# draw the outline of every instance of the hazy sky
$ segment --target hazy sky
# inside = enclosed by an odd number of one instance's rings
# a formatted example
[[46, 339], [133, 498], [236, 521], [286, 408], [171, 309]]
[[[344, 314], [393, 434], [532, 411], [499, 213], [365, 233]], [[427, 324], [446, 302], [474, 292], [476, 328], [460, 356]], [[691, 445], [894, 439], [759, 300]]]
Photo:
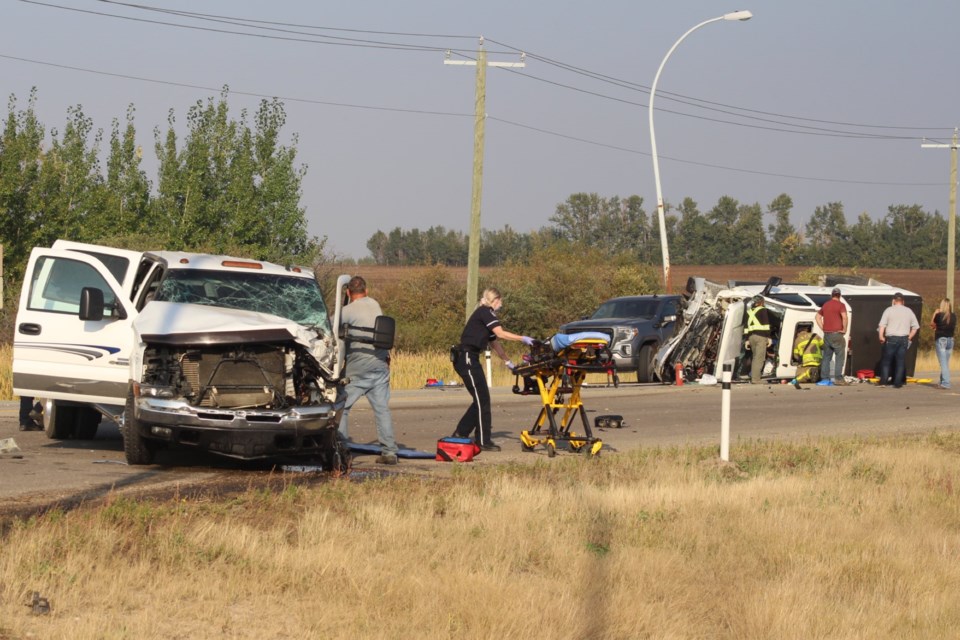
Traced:
[[[378, 229], [443, 227], [467, 231], [470, 216], [475, 68], [443, 65], [445, 48], [458, 60], [474, 58], [482, 34], [490, 61], [519, 61], [519, 51], [527, 52], [524, 70], [489, 69], [482, 223], [485, 228], [539, 229], [572, 192], [595, 192], [604, 197], [642, 195], [648, 213], [656, 207], [648, 118], [649, 89], [663, 56], [683, 33], [702, 21], [742, 8], [754, 12], [752, 21], [711, 23], [691, 34], [672, 54], [657, 87], [655, 123], [663, 191], [668, 204], [692, 196], [705, 213], [724, 195], [764, 206], [784, 191], [794, 199], [794, 224], [803, 225], [818, 205], [841, 201], [851, 224], [862, 211], [881, 219], [891, 204], [914, 204], [948, 215], [950, 150], [920, 148], [923, 136], [947, 143], [960, 122], [960, 83], [957, 73], [958, 0], [920, 0], [910, 3], [881, 0], [764, 0], [728, 5], [712, 0], [487, 1], [391, 0], [331, 2], [151, 1], [138, 6], [95, 0], [0, 0], [0, 89], [24, 107], [31, 87], [38, 87], [38, 114], [47, 128], [62, 128], [69, 106], [79, 104], [105, 134], [132, 102], [149, 177], [156, 182], [153, 127], [165, 130], [168, 110], [174, 109], [181, 132], [188, 107], [229, 85], [231, 114], [255, 110], [261, 97], [280, 96], [287, 110], [286, 139], [299, 135], [298, 160], [308, 167], [302, 196], [312, 235], [326, 235], [339, 255], [365, 257], [367, 240]], [[171, 10], [204, 15], [174, 15]]]

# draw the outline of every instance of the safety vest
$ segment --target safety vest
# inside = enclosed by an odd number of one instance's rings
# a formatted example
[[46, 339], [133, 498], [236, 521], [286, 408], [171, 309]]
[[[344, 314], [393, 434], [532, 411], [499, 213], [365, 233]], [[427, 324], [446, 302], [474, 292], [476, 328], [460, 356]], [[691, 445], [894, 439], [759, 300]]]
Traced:
[[794, 350], [794, 355], [798, 357], [802, 357], [801, 366], [819, 366], [822, 361], [822, 350], [823, 340], [818, 336], [814, 334], [811, 338], [804, 342], [799, 343]]
[[770, 324], [761, 324], [757, 317], [758, 310], [763, 307], [753, 307], [747, 312], [748, 320], [745, 333], [749, 334], [758, 331], [770, 331]]

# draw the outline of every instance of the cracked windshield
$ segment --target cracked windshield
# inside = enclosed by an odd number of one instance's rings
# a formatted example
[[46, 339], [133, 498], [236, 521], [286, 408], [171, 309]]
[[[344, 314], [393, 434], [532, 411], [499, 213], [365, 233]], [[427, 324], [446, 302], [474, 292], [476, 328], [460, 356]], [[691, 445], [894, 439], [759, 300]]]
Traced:
[[198, 304], [267, 313], [289, 319], [302, 325], [316, 327], [326, 333], [331, 331], [327, 311], [318, 284], [311, 279], [255, 273], [184, 269], [174, 269], [169, 271], [161, 284], [155, 299], [162, 301]]

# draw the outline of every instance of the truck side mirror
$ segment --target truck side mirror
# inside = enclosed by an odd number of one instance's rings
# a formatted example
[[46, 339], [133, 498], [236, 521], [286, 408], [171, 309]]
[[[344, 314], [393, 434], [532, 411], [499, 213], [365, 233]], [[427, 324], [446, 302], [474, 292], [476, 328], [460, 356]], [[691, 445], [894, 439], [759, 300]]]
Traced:
[[677, 316], [674, 314], [670, 315], [667, 315], [663, 317], [659, 323], [657, 323], [656, 328], [664, 326], [672, 322], [676, 322]]
[[395, 337], [395, 319], [391, 317], [381, 315], [376, 318], [373, 333], [373, 343], [376, 348], [389, 350], [393, 348]]
[[81, 291], [79, 315], [79, 320], [90, 321], [99, 321], [103, 320], [104, 314], [104, 298], [102, 289], [90, 287], [83, 287]]
[[354, 342], [372, 345], [376, 348], [389, 350], [393, 348], [395, 336], [395, 320], [391, 317], [380, 315], [375, 320], [374, 328], [358, 327], [345, 324], [340, 326], [338, 336], [348, 342]]

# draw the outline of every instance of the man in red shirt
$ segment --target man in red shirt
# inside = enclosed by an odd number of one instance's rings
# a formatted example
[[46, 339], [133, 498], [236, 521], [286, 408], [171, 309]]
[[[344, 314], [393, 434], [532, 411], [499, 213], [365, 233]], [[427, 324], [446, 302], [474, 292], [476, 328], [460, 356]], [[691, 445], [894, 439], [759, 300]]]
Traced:
[[824, 338], [823, 355], [821, 365], [821, 383], [831, 381], [831, 361], [835, 357], [836, 363], [833, 375], [833, 385], [847, 385], [843, 373], [845, 364], [846, 346], [846, 339], [845, 335], [848, 324], [848, 317], [845, 304], [840, 300], [841, 292], [838, 288], [834, 288], [831, 293], [831, 299], [824, 303], [816, 315], [816, 322], [823, 332]]

